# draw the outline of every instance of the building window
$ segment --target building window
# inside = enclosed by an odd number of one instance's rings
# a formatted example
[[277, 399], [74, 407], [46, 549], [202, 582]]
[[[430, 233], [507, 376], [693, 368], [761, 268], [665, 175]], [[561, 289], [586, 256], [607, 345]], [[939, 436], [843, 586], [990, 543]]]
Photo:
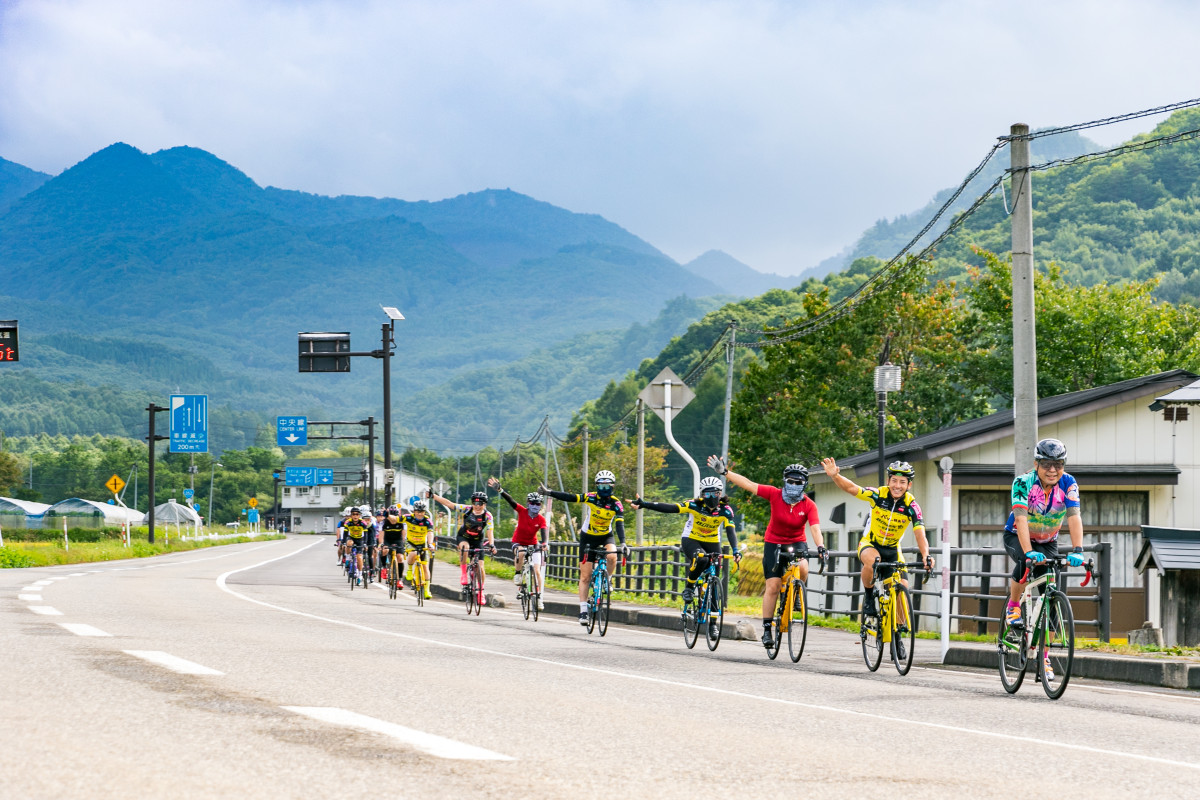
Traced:
[[310, 490], [309, 487], [297, 487], [297, 496], [304, 496], [308, 495]]
[[317, 487], [314, 487], [312, 492], [314, 497], [319, 497], [321, 493], [321, 487], [319, 486], [315, 486]]
[[283, 497], [287, 497], [291, 496], [291, 488], [289, 487], [284, 487], [283, 490]]

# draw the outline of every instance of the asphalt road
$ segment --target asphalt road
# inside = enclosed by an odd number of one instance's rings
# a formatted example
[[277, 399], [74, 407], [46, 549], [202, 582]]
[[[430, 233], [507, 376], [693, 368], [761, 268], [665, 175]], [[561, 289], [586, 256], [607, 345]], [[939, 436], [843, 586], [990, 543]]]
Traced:
[[375, 792], [398, 798], [692, 798], [699, 796], [854, 798], [889, 790], [916, 797], [1187, 797], [1200, 795], [1200, 697], [1193, 693], [1073, 680], [1063, 699], [1052, 703], [1031, 680], [1016, 697], [1005, 695], [995, 674], [918, 666], [902, 678], [886, 663], [876, 674], [865, 671], [853, 635], [814, 630], [801, 664], [768, 661], [757, 642], [725, 641], [715, 653], [685, 649], [680, 635], [613, 626], [603, 639], [562, 618], [525, 621], [515, 612], [490, 608], [469, 619], [458, 603], [435, 600], [418, 609], [409, 593], [394, 602], [380, 589], [350, 591], [338, 569], [329, 537], [298, 537], [125, 562], [0, 573], [0, 798], [173, 797], [353, 797]]

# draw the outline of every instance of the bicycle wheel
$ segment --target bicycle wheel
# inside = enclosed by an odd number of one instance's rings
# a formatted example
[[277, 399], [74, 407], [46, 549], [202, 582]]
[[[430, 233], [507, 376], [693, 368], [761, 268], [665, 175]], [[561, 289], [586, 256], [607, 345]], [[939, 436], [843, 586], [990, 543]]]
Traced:
[[466, 609], [468, 616], [473, 612], [476, 599], [476, 586], [474, 569], [468, 566], [468, 583], [464, 588]]
[[707, 584], [705, 591], [706, 598], [704, 604], [706, 641], [710, 651], [716, 651], [722, 636], [723, 616], [724, 612], [719, 584], [714, 581]]
[[[1043, 607], [1040, 623], [1041, 631], [1038, 648], [1038, 672], [1045, 692], [1050, 699], [1055, 700], [1062, 696], [1069, 681], [1073, 664], [1074, 638], [1073, 614], [1067, 596], [1059, 590], [1053, 590], [1049, 594]], [[1054, 675], [1047, 675], [1046, 658]]]
[[611, 600], [611, 586], [606, 573], [602, 582], [602, 590], [598, 610], [598, 623], [600, 636], [603, 637], [606, 633], [609, 621]]
[[520, 596], [523, 618], [528, 620], [530, 616], [533, 603], [533, 596], [531, 591], [529, 591], [529, 570], [525, 568], [522, 572], [522, 578], [520, 588]]
[[701, 616], [707, 612], [704, 606], [704, 596], [701, 592], [697, 592], [690, 603], [685, 603], [682, 612], [683, 632], [685, 644], [689, 649], [693, 648], [698, 638], [700, 621]]
[[897, 582], [895, 586], [895, 595], [891, 613], [889, 615], [892, 628], [890, 639], [891, 657], [900, 675], [906, 675], [911, 667], [914, 652], [916, 629], [916, 622], [913, 614], [910, 591], [906, 586]]
[[594, 631], [597, 621], [599, 598], [599, 591], [598, 578], [593, 571], [593, 579], [589, 587], [588, 604], [588, 618], [587, 631], [589, 635]]
[[419, 558], [413, 566], [411, 584], [419, 607], [424, 605], [424, 595], [426, 583], [425, 576], [425, 566], [423, 560]]
[[482, 591], [482, 576], [477, 573], [483, 569], [481, 561], [472, 572], [472, 577], [475, 581], [473, 585], [473, 592], [475, 605], [474, 610], [475, 615], [479, 615], [485, 598]]
[[863, 615], [860, 630], [860, 638], [865, 662], [869, 670], [873, 672], [877, 670], [881, 663], [884, 647], [884, 643], [881, 634], [881, 620], [879, 616], [869, 616]]
[[786, 588], [781, 588], [777, 604], [776, 612], [773, 618], [773, 635], [771, 643], [766, 648], [769, 659], [774, 660], [778, 654], [782, 643], [783, 631], [786, 617], [784, 616], [783, 611], [789, 601]]
[[801, 659], [806, 640], [807, 624], [807, 609], [806, 584], [802, 581], [797, 579], [792, 582], [792, 591], [793, 595], [792, 608], [796, 611], [792, 615], [787, 631], [789, 655], [794, 664]]
[[350, 586], [350, 590], [353, 591], [356, 585], [357, 571], [355, 560], [352, 555], [348, 565], [347, 578]]
[[1011, 627], [1003, 620], [997, 646], [999, 671], [1003, 687], [1007, 693], [1016, 694], [1024, 679], [1028, 657], [1029, 636], [1027, 626]]

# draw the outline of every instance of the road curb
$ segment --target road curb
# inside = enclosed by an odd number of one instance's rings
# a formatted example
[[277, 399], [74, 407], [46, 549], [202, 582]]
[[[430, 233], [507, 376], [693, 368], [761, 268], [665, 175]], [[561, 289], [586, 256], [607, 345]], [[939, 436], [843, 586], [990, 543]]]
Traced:
[[[1076, 651], [1072, 672], [1074, 677], [1087, 678], [1181, 689], [1200, 689], [1200, 664], [1188, 662], [1138, 658], [1112, 655], [1095, 654]], [[945, 665], [980, 668], [994, 671], [998, 669], [996, 652], [994, 648], [951, 645], [946, 655]], [[1031, 659], [1030, 669], [1036, 666]]]

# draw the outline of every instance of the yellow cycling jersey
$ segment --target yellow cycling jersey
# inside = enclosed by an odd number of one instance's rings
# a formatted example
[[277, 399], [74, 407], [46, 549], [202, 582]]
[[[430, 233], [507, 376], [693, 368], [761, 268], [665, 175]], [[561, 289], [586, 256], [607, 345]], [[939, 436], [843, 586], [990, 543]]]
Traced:
[[351, 539], [358, 540], [362, 538], [366, 530], [370, 526], [362, 520], [347, 519], [343, 522], [342, 527], [344, 531]]
[[898, 499], [892, 497], [886, 485], [876, 488], [861, 488], [856, 495], [859, 499], [870, 502], [872, 507], [869, 525], [864, 532], [864, 538], [868, 537], [873, 543], [889, 547], [896, 546], [911, 522], [914, 529], [924, 528], [922, 512], [914, 496], [908, 492]]
[[431, 528], [431, 518], [427, 516], [421, 519], [417, 519], [414, 515], [409, 515], [402, 518], [405, 524], [407, 541], [412, 544], [423, 545], [426, 543], [428, 534]]
[[729, 505], [722, 505], [714, 509], [710, 510], [701, 505], [697, 505], [695, 501], [684, 503], [671, 504], [678, 507], [680, 513], [688, 514], [682, 536], [698, 542], [718, 542], [723, 527], [728, 526], [733, 527], [733, 512]]
[[582, 527], [585, 534], [593, 536], [607, 536], [614, 533], [614, 520], [623, 518], [623, 507], [620, 501], [614, 497], [604, 498], [593, 492], [585, 495], [576, 495], [567, 502], [577, 502], [583, 504], [583, 512]]

